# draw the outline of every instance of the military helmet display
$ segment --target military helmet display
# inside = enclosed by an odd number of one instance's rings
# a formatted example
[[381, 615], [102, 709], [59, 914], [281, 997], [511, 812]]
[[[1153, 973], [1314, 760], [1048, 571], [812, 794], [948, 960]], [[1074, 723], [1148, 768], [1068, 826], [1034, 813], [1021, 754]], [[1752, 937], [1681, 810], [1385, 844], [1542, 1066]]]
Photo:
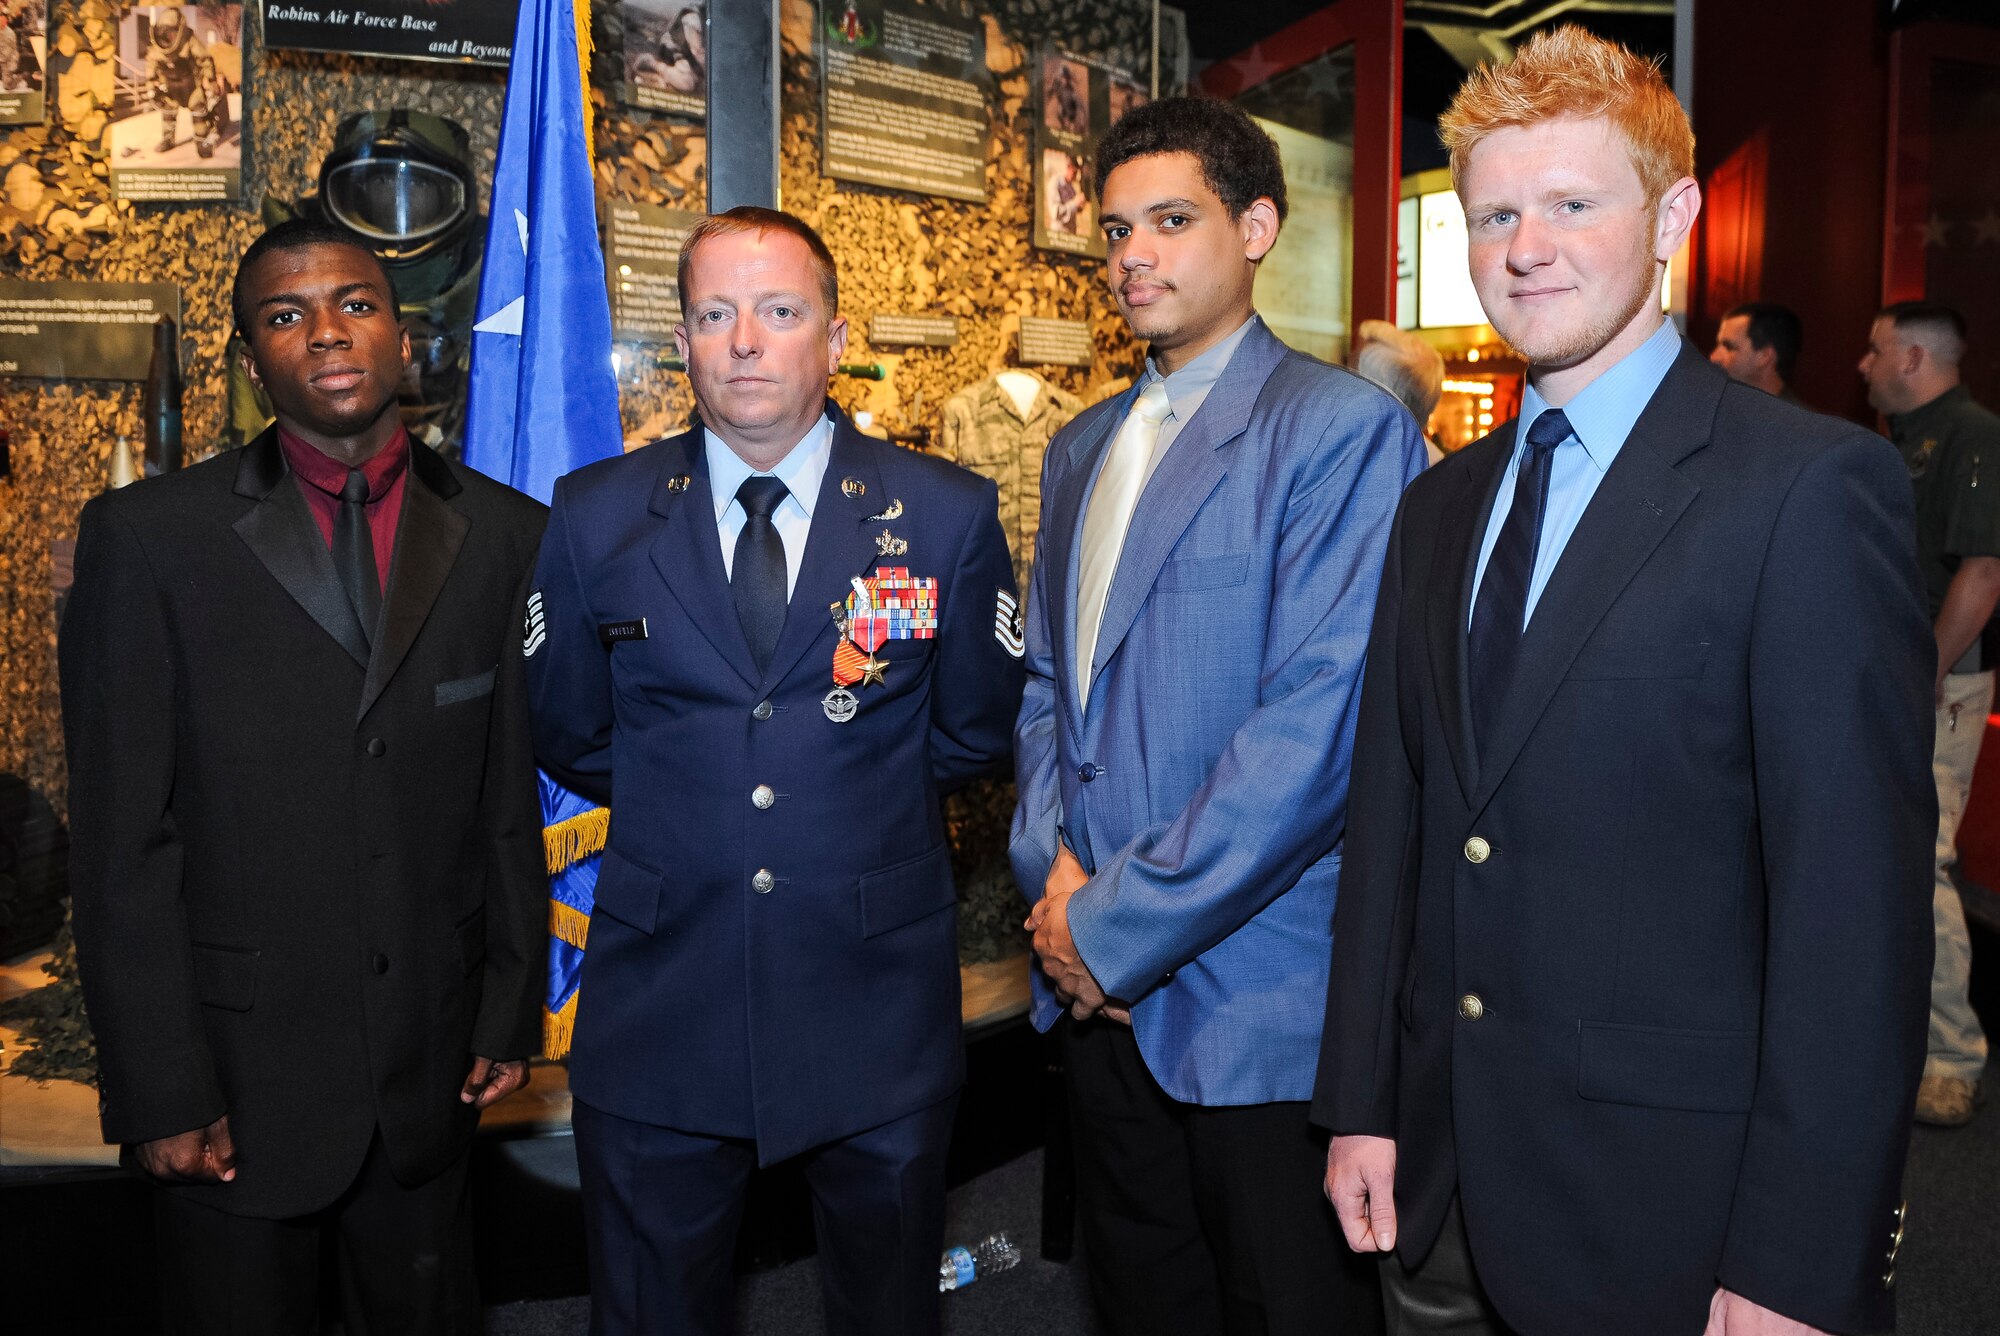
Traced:
[[473, 219], [476, 197], [467, 133], [453, 122], [425, 113], [399, 109], [355, 114], [342, 121], [320, 173], [320, 201], [329, 218], [361, 237], [386, 260], [409, 262], [460, 242]]

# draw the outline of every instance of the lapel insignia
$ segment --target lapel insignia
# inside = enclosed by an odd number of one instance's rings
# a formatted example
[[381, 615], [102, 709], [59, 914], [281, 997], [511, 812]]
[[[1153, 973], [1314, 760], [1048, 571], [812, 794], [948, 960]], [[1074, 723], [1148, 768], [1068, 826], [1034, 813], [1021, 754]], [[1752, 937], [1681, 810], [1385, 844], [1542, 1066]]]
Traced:
[[897, 557], [905, 555], [908, 549], [907, 540], [895, 537], [886, 528], [875, 540], [879, 556]]
[[666, 486], [669, 493], [676, 495], [684, 493], [691, 484], [692, 480], [690, 475], [682, 474], [667, 480]]
[[531, 657], [545, 642], [546, 636], [542, 594], [538, 589], [530, 594], [527, 603], [524, 630], [524, 657]]
[[904, 512], [904, 504], [898, 499], [893, 499], [889, 507], [877, 514], [866, 517], [866, 522], [884, 522], [893, 521], [901, 517]]
[[860, 498], [866, 494], [866, 484], [861, 480], [851, 476], [843, 479], [841, 483], [841, 489], [844, 496], [850, 500]]

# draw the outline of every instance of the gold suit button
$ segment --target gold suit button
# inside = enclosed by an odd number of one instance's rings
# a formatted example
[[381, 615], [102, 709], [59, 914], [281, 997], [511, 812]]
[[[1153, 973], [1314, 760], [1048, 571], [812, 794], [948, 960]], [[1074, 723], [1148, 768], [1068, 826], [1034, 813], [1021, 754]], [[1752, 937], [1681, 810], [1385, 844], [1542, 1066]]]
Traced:
[[1467, 993], [1458, 1002], [1458, 1012], [1461, 1018], [1467, 1021], [1477, 1021], [1483, 1017], [1485, 1010], [1483, 1002], [1477, 994]]
[[1491, 847], [1483, 837], [1473, 836], [1467, 840], [1463, 848], [1464, 855], [1472, 864], [1482, 864], [1491, 856]]
[[775, 804], [776, 798], [771, 786], [759, 784], [752, 792], [751, 799], [754, 807], [760, 810], [768, 810]]

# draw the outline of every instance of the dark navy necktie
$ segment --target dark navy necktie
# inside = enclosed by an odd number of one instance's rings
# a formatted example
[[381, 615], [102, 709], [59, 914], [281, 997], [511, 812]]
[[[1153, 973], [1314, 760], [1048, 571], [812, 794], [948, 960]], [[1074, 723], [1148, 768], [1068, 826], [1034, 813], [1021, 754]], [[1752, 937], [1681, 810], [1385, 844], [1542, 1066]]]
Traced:
[[364, 640], [371, 645], [381, 605], [381, 587], [372, 536], [365, 509], [370, 487], [361, 469], [351, 469], [343, 485], [334, 530], [333, 553], [341, 584], [360, 624]]
[[760, 674], [766, 670], [782, 629], [788, 604], [786, 555], [783, 543], [771, 515], [789, 492], [785, 484], [775, 477], [753, 476], [744, 481], [735, 496], [746, 512], [746, 521], [736, 541], [731, 574], [731, 588], [739, 619]]
[[1554, 449], [1571, 435], [1571, 426], [1561, 409], [1543, 411], [1530, 426], [1511, 505], [1491, 553], [1479, 587], [1470, 630], [1470, 689], [1475, 737], [1481, 745], [1488, 740], [1513, 678], [1527, 615], [1528, 598], [1546, 511]]

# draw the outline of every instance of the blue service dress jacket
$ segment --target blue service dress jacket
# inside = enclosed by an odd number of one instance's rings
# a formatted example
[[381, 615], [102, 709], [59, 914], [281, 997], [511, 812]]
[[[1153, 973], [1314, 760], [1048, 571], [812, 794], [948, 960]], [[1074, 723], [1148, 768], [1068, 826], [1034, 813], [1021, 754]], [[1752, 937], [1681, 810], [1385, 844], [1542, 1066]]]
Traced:
[[[1417, 425], [1395, 401], [1369, 382], [1288, 348], [1259, 321], [1157, 465], [1133, 513], [1102, 618], [1088, 710], [1080, 709], [1074, 673], [1078, 568], [1084, 512], [1095, 477], [1140, 387], [1085, 412], [1052, 442], [1045, 458], [1039, 556], [1027, 613], [1027, 688], [1016, 735], [1017, 808], [1010, 850], [1016, 876], [1030, 900], [1038, 899], [1061, 838], [1092, 876], [1071, 902], [1068, 919], [1082, 957], [1108, 995], [1130, 1001], [1136, 1039], [1153, 1076], [1173, 1098], [1207, 1106], [1309, 1099], [1319, 1047], [1349, 782], [1349, 761], [1368, 631], [1396, 504], [1426, 458]], [[1035, 1023], [1046, 1030], [1062, 1011], [1037, 969]]]
[[[836, 430], [783, 630], [766, 672], [757, 671], [730, 595], [700, 428], [570, 474], [559, 482], [535, 580], [542, 634], [525, 641], [538, 759], [556, 778], [612, 809], [589, 934], [569, 1073], [574, 1096], [607, 1113], [694, 1134], [754, 1139], [766, 1164], [882, 1124], [952, 1095], [964, 1075], [954, 889], [939, 796], [1006, 763], [1022, 682], [1012, 569], [992, 483], [956, 466], [863, 436], [829, 403]], [[880, 683], [852, 685], [853, 717], [828, 704], [839, 632], [833, 612], [861, 578], [897, 569], [936, 583], [936, 635], [888, 639], [876, 653], [888, 665]]]

